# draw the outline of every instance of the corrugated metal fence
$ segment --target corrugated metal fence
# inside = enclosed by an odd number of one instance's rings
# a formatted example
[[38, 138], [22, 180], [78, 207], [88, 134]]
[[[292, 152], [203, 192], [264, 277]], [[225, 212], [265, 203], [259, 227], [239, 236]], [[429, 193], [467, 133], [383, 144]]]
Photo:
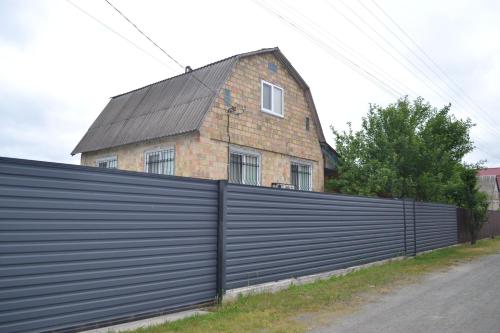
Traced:
[[[483, 225], [481, 229], [478, 234], [477, 239], [481, 239], [498, 236], [500, 235], [500, 211], [493, 211], [489, 210], [487, 220]], [[463, 243], [470, 241], [470, 235], [466, 227], [466, 211], [462, 208], [458, 208], [458, 224], [459, 242]]]
[[226, 288], [231, 289], [243, 286], [334, 270], [346, 267], [404, 255], [404, 219], [401, 201], [294, 191], [284, 191], [270, 188], [237, 186], [230, 184], [227, 191], [226, 253]]
[[396, 200], [296, 191], [228, 184], [224, 181], [211, 181], [5, 158], [0, 158], [0, 333], [69, 330], [166, 312], [213, 301], [228, 289], [338, 269], [454, 244], [457, 240], [456, 215], [454, 206], [420, 203], [409, 200]]
[[443, 247], [457, 243], [456, 211], [454, 206], [449, 205], [422, 203], [406, 200], [397, 200], [296, 191], [286, 191], [277, 189], [229, 184], [225, 196], [227, 209], [224, 234], [225, 248], [225, 289], [229, 289], [334, 270], [404, 255], [413, 255], [417, 252]]
[[419, 252], [425, 251], [456, 244], [458, 240], [457, 219], [457, 214], [455, 206], [433, 203], [415, 202], [416, 229], [416, 251]]
[[216, 295], [216, 246], [218, 211], [217, 207], [218, 193], [217, 182], [169, 177], [160, 177], [139, 173], [5, 159], [0, 159], [0, 332], [40, 332], [171, 310], [191, 305], [214, 300]]

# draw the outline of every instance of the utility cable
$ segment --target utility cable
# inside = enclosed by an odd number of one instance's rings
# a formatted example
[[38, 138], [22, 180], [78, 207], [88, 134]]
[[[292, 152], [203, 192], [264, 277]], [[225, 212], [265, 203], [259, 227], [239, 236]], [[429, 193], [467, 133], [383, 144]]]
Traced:
[[[142, 35], [164, 54], [169, 58], [177, 65], [183, 70], [187, 67], [184, 66], [177, 60], [155, 42], [142, 30], [130, 19], [120, 10], [108, 0], [103, 0], [111, 7], [123, 18], [129, 23]], [[193, 73], [190, 73], [189, 77], [192, 77], [206, 88], [216, 95], [219, 93], [208, 86]]]
[[74, 3], [70, 0], [66, 0], [68, 3], [84, 14], [88, 17], [92, 19], [111, 32], [127, 42], [139, 50], [153, 59], [167, 68], [173, 71], [175, 70], [169, 65], [164, 62], [145, 50], [135, 43], [118, 32], [88, 12]]
[[388, 84], [384, 82], [362, 67], [358, 64], [346, 57], [324, 42], [310, 34], [297, 24], [293, 22], [272, 8], [269, 7], [257, 0], [251, 0], [256, 4], [272, 15], [278, 18], [288, 25], [302, 34], [308, 39], [322, 49], [328, 54], [346, 65], [366, 78], [371, 82], [389, 94], [399, 99], [403, 94]]
[[[376, 14], [360, 0], [358, 0], [361, 6], [397, 39], [404, 45], [407, 50], [411, 53], [449, 89], [452, 91], [455, 96], [462, 100], [468, 105], [473, 108], [476, 108], [479, 113], [474, 112], [477, 116], [483, 120], [485, 120], [488, 125], [494, 121], [489, 115], [470, 99], [463, 89], [455, 83], [455, 88], [448, 81], [453, 81], [444, 72], [412, 38], [391, 18], [373, 0], [374, 4], [383, 12], [385, 16], [389, 18], [404, 34], [430, 62], [424, 59], [411, 47], [390, 27]], [[496, 128], [491, 128], [496, 134], [500, 134]], [[438, 70], [432, 67], [433, 64]]]

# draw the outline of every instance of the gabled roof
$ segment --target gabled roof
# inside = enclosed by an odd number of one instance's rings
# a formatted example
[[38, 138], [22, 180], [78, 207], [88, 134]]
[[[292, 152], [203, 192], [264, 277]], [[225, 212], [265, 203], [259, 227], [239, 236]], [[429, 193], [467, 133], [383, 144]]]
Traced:
[[497, 188], [500, 192], [500, 168], [498, 167], [496, 168], [490, 168], [482, 169], [478, 171], [478, 176], [495, 176], [496, 178], [496, 182]]
[[275, 47], [236, 55], [207, 65], [183, 74], [169, 78], [123, 94], [112, 97], [110, 101], [72, 152], [72, 155], [79, 153], [92, 151], [195, 131], [201, 127], [205, 115], [209, 111], [236, 62], [242, 58], [260, 54], [271, 53], [277, 57], [304, 90], [307, 100], [315, 121], [320, 142], [326, 142], [323, 133], [309, 88], [305, 82], [277, 47]]

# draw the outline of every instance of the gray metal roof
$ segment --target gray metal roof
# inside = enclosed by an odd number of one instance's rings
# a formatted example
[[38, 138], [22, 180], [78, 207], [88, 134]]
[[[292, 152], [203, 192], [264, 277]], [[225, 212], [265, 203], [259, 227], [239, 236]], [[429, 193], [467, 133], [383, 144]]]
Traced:
[[285, 66], [305, 90], [307, 99], [315, 119], [318, 136], [321, 142], [325, 141], [311, 94], [307, 85], [278, 48], [269, 48], [233, 56], [180, 75], [113, 97], [72, 152], [72, 155], [79, 153], [93, 151], [158, 138], [194, 131], [199, 129], [206, 114], [211, 107], [219, 91], [227, 79], [233, 66], [240, 58], [263, 53], [273, 53]]

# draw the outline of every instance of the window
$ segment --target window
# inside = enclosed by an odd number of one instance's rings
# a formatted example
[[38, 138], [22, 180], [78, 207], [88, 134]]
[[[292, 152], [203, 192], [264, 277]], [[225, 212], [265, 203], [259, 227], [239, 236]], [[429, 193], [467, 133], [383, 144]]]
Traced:
[[291, 162], [291, 182], [294, 186], [296, 190], [312, 191], [312, 166], [308, 164], [301, 163], [295, 162]]
[[276, 73], [278, 69], [277, 65], [275, 63], [269, 62], [268, 65], [268, 70], [274, 73]]
[[165, 149], [147, 152], [145, 154], [145, 171], [149, 173], [161, 174], [166, 175], [174, 175], [175, 153], [174, 148]]
[[114, 169], [117, 168], [117, 157], [115, 156], [110, 156], [112, 157], [101, 158], [96, 160], [96, 166], [102, 168], [110, 168]]
[[282, 117], [283, 117], [283, 110], [284, 98], [283, 89], [268, 82], [262, 81], [261, 96], [261, 108], [263, 112], [265, 112]]
[[309, 131], [310, 127], [310, 119], [311, 118], [307, 117], [305, 119], [305, 127], [306, 131]]
[[248, 152], [231, 151], [230, 156], [229, 182], [234, 183], [250, 185], [260, 185], [260, 157], [258, 154], [246, 153]]
[[224, 104], [226, 107], [230, 107], [232, 104], [231, 90], [229, 89], [224, 89]]

